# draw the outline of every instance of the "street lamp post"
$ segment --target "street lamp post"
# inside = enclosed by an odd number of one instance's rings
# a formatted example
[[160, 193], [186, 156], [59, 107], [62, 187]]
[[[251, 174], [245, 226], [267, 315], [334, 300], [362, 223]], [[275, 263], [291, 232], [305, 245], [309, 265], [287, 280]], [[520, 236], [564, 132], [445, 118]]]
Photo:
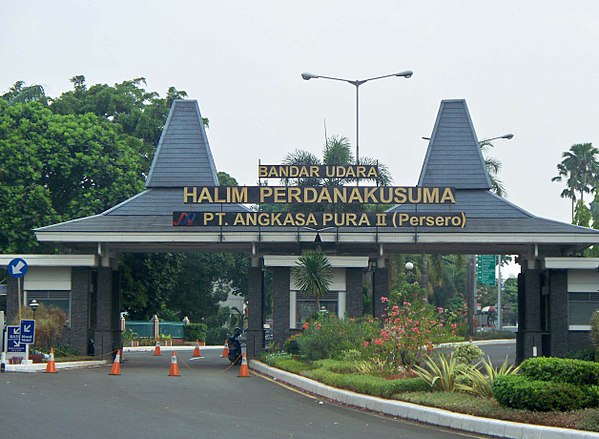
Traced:
[[403, 77], [407, 79], [411, 77], [414, 73], [410, 70], [404, 71], [392, 74], [375, 77], [359, 80], [353, 80], [319, 75], [307, 72], [302, 73], [301, 75], [304, 80], [317, 79], [325, 79], [346, 82], [355, 86], [356, 94], [356, 159], [355, 157], [356, 164], [359, 164], [359, 87], [367, 82], [390, 77]]
[[36, 311], [39, 306], [39, 303], [34, 299], [29, 303], [29, 307], [32, 309], [33, 313], [33, 320], [35, 320]]

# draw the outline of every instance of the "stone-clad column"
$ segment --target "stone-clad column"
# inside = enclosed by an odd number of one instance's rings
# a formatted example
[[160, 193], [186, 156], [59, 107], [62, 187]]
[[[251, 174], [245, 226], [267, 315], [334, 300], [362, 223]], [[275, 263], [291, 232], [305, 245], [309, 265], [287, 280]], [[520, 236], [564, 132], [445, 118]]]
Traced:
[[109, 268], [97, 268], [97, 306], [96, 310], [97, 320], [96, 328], [94, 332], [95, 350], [95, 355], [106, 355], [117, 349], [120, 344], [119, 310], [120, 300], [120, 294], [118, 278], [119, 273]]
[[247, 356], [254, 357], [264, 350], [264, 334], [263, 330], [264, 316], [264, 292], [263, 271], [260, 263], [255, 264], [258, 265], [249, 267], [248, 280], [248, 293], [247, 297], [248, 303], [248, 325], [246, 339]]
[[284, 342], [290, 335], [290, 323], [289, 319], [290, 309], [290, 267], [277, 267], [272, 269], [273, 273], [272, 289], [273, 303], [273, 338], [275, 344], [282, 348]]
[[516, 361], [519, 363], [525, 359], [533, 356], [534, 349], [535, 347], [537, 356], [543, 356], [542, 347], [541, 306], [541, 283], [540, 278], [541, 274], [538, 269], [527, 269], [519, 275], [518, 289], [519, 317], [519, 327], [517, 335], [517, 344]]
[[89, 315], [91, 279], [91, 268], [73, 267], [71, 270], [71, 309], [69, 339], [69, 344], [79, 351], [80, 354], [89, 354], [88, 349], [88, 341]]
[[362, 278], [363, 270], [359, 268], [346, 268], [346, 317], [361, 317], [363, 314], [363, 295]]
[[375, 316], [380, 318], [384, 314], [386, 310], [386, 303], [381, 302], [381, 297], [387, 297], [389, 293], [389, 281], [388, 268], [384, 267], [377, 267], [374, 272], [373, 287], [373, 291], [374, 305]]

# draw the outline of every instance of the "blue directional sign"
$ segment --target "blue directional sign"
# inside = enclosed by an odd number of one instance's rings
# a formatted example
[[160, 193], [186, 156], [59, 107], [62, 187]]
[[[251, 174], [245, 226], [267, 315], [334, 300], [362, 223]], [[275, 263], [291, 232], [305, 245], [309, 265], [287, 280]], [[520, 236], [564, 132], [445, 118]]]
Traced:
[[26, 345], [20, 342], [20, 326], [9, 325], [5, 328], [7, 328], [7, 352], [11, 353], [17, 353], [26, 352]]
[[25, 260], [21, 258], [15, 258], [11, 260], [7, 267], [8, 274], [14, 278], [19, 278], [24, 277], [28, 270], [28, 266]]
[[23, 344], [34, 344], [35, 324], [35, 320], [20, 320], [20, 342]]

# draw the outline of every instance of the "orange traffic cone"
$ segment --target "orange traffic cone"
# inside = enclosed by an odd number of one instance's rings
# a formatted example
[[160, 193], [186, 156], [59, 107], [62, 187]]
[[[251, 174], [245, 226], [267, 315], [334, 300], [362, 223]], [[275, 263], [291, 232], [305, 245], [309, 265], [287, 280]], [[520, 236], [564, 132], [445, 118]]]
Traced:
[[180, 374], [178, 365], [177, 360], [176, 353], [173, 351], [172, 355], [171, 360], [169, 375], [169, 376], [173, 376], [177, 377], [181, 375]]
[[121, 375], [120, 368], [120, 350], [118, 350], [113, 362], [113, 363], [110, 374], [108, 375]]
[[57, 371], [55, 365], [54, 351], [53, 346], [50, 351], [50, 357], [47, 363], [47, 366], [45, 372], [48, 373], [57, 373]]
[[228, 357], [229, 353], [229, 349], [228, 344], [226, 339], [225, 342], [222, 354], [221, 353], [221, 357], [225, 357], [224, 358]]
[[196, 343], [192, 357], [202, 357], [200, 350], [199, 344], [199, 340], [197, 339], [196, 338]]
[[242, 361], [240, 368], [239, 377], [249, 377], [249, 370], [245, 352], [243, 352]]
[[160, 344], [158, 339], [156, 339], [156, 341], [155, 348], [153, 352], [153, 356], [161, 356]]

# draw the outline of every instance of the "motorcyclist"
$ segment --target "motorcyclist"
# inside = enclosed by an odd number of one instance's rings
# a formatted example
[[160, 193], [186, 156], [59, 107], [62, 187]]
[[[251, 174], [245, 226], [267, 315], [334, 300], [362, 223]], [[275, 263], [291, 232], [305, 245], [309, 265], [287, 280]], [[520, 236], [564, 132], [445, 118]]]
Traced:
[[241, 328], [235, 327], [233, 335], [229, 337], [227, 343], [228, 343], [229, 353], [228, 358], [231, 363], [236, 365], [240, 365], [242, 360], [242, 354], [241, 343], [240, 338], [243, 332]]

